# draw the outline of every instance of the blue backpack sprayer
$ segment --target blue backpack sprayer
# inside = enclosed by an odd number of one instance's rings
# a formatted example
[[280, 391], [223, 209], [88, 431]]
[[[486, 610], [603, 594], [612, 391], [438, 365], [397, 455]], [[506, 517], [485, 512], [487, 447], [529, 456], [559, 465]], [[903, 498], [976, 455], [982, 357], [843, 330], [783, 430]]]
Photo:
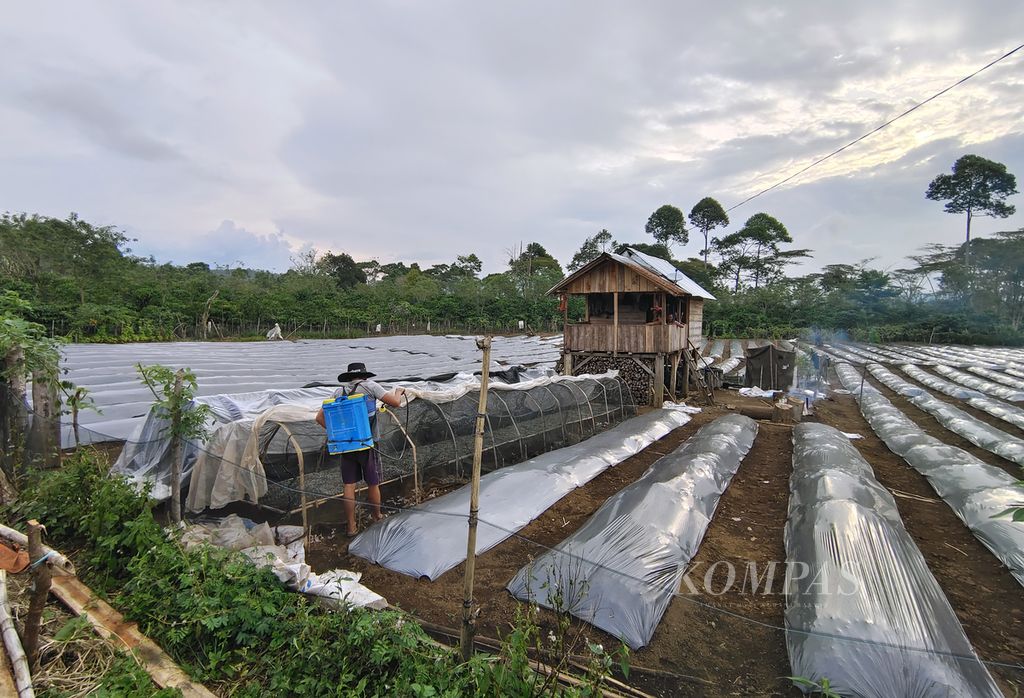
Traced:
[[376, 412], [376, 398], [362, 394], [355, 394], [324, 401], [323, 406], [324, 421], [327, 433], [328, 451], [330, 455], [366, 450], [374, 446], [370, 415]]

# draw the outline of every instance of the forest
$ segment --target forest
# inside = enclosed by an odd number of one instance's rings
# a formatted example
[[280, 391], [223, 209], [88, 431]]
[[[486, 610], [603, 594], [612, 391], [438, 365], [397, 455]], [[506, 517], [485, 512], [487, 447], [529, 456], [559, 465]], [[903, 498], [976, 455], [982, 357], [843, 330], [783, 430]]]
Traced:
[[[766, 212], [755, 213], [731, 233], [727, 213], [715, 199], [706, 196], [687, 214], [669, 203], [657, 209], [631, 239], [618, 241], [605, 229], [586, 239], [564, 268], [537, 240], [509, 250], [506, 270], [483, 276], [477, 254], [455, 255], [451, 263], [423, 267], [414, 260], [382, 264], [374, 260], [357, 261], [343, 251], [309, 251], [292, 259], [287, 272], [211, 266], [201, 261], [179, 266], [132, 254], [130, 238], [116, 228], [93, 225], [73, 214], [65, 219], [16, 213], [0, 215], [0, 292], [27, 302], [31, 319], [67, 341], [117, 342], [184, 339], [259, 338], [277, 322], [286, 337], [345, 337], [381, 333], [519, 331], [556, 331], [562, 322], [557, 300], [546, 293], [561, 277], [603, 253], [627, 244], [672, 262], [718, 298], [705, 309], [705, 333], [714, 337], [791, 337], [820, 330], [872, 341], [919, 341], [1024, 344], [1024, 229], [970, 238], [970, 219], [984, 214], [1004, 218], [1014, 212], [1004, 199], [1015, 192], [1015, 181], [999, 164], [969, 155], [959, 158], [951, 174], [936, 177], [925, 195], [946, 204], [946, 212], [967, 215], [967, 239], [957, 246], [934, 245], [911, 256], [907, 268], [884, 270], [872, 266], [872, 260], [826, 266], [813, 274], [789, 275], [794, 263], [814, 255], [814, 250], [794, 248], [787, 226]], [[699, 257], [676, 259], [674, 252], [688, 243], [691, 233], [703, 246]], [[987, 190], [978, 192], [978, 170], [996, 166]], [[972, 175], [969, 186], [958, 183], [960, 176]], [[571, 318], [582, 310], [570, 303]]]

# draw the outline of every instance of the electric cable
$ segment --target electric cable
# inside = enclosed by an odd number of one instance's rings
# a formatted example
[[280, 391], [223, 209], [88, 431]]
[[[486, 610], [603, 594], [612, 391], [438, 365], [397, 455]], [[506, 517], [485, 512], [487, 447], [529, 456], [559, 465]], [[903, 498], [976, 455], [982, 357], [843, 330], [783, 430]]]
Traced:
[[738, 203], [725, 210], [729, 212], [792, 180], [820, 164], [873, 135], [925, 105], [941, 96], [1016, 53], [1024, 48], [1024, 43], [1008, 52], [922, 101], [917, 103], [908, 109], [848, 143], [824, 156], [819, 158], [803, 168], [766, 188], [744, 199]]

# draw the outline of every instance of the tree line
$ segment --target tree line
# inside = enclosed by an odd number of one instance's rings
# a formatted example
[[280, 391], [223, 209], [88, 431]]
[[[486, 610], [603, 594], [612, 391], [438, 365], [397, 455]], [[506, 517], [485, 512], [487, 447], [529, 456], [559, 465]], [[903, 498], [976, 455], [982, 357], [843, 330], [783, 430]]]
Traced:
[[[546, 294], [565, 274], [561, 265], [538, 241], [508, 249], [506, 270], [483, 276], [481, 260], [472, 252], [426, 268], [414, 262], [357, 261], [344, 252], [312, 250], [295, 258], [285, 273], [243, 268], [213, 267], [203, 262], [175, 266], [132, 254], [129, 238], [115, 228], [93, 225], [72, 214], [66, 219], [20, 214], [0, 215], [0, 292], [10, 291], [29, 302], [31, 320], [72, 341], [113, 341], [260, 336], [278, 322], [286, 336], [354, 336], [382, 332], [519, 331], [555, 331], [562, 323], [557, 299]], [[1002, 232], [986, 238], [970, 237], [970, 221], [977, 216], [1009, 217], [1015, 210], [1005, 199], [1016, 192], [1016, 181], [1003, 165], [968, 154], [928, 186], [927, 198], [946, 202], [946, 212], [967, 215], [967, 239], [958, 246], [934, 245], [914, 257], [910, 266], [892, 271], [872, 267], [872, 260], [827, 266], [814, 274], [788, 275], [791, 265], [814, 254], [812, 250], [795, 248], [787, 226], [766, 211], [753, 214], [731, 233], [729, 215], [717, 200], [705, 196], [686, 214], [671, 203], [658, 207], [643, 227], [646, 239], [625, 244], [671, 262], [719, 298], [705, 307], [705, 332], [711, 336], [790, 337], [812, 328], [846, 332], [855, 339], [1021, 343], [1024, 314], [1024, 230]], [[603, 253], [624, 247], [604, 228], [586, 239], [565, 267], [573, 272]], [[687, 244], [692, 230], [703, 244], [698, 257], [678, 258], [676, 253]], [[580, 317], [583, 307], [570, 302], [570, 317]]]

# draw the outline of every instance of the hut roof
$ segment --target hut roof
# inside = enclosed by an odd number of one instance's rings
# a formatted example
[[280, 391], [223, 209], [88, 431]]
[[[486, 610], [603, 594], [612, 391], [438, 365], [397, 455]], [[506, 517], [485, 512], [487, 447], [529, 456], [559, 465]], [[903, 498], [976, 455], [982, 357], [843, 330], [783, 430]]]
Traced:
[[687, 276], [670, 262], [627, 247], [619, 254], [606, 252], [563, 279], [550, 290], [551, 294], [563, 291], [575, 280], [585, 275], [606, 260], [612, 260], [629, 268], [644, 277], [669, 294], [680, 296], [689, 295], [711, 300], [716, 300], [713, 295]]

